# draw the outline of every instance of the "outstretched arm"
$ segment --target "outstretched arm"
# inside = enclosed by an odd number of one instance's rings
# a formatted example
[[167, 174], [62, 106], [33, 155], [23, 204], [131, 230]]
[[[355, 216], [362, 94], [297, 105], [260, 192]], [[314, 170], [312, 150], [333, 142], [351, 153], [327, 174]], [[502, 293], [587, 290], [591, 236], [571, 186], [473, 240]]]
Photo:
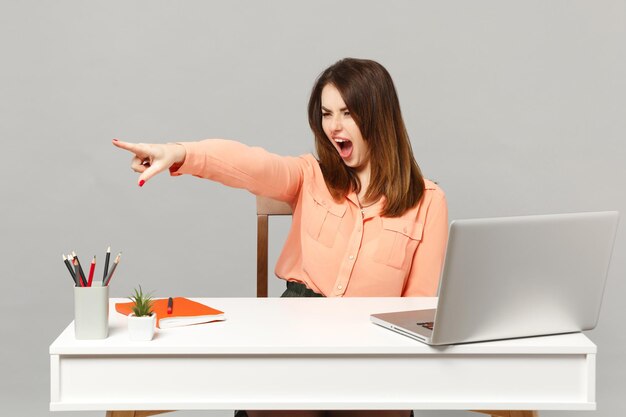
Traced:
[[171, 144], [138, 144], [114, 140], [112, 144], [133, 153], [131, 166], [133, 170], [140, 173], [139, 182], [140, 187], [153, 176], [168, 169], [173, 176], [188, 174], [216, 181], [231, 187], [247, 189], [254, 194], [266, 196], [279, 200], [291, 203], [295, 201], [303, 181], [305, 167], [311, 163], [300, 157], [288, 157], [276, 155], [258, 147], [251, 147], [235, 141], [219, 139], [210, 139], [197, 142], [187, 142]]
[[311, 163], [304, 158], [300, 157], [281, 156], [267, 151], [259, 147], [251, 147], [236, 141], [220, 139], [210, 139], [197, 142], [186, 142], [180, 143], [186, 148], [186, 157], [184, 163], [176, 169], [170, 168], [172, 175], [188, 174], [216, 181], [231, 187], [246, 189], [256, 195], [260, 195], [291, 203], [296, 199], [303, 181], [305, 167]]

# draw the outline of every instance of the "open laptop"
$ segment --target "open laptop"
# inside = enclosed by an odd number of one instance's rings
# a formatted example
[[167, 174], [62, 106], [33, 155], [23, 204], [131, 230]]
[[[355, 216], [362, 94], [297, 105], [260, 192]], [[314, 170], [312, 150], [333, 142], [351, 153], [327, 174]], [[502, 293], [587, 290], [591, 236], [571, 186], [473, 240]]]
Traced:
[[436, 309], [371, 314], [371, 322], [431, 345], [442, 345], [543, 335], [576, 332], [594, 328], [597, 323], [618, 223], [618, 211], [459, 220], [451, 222]]

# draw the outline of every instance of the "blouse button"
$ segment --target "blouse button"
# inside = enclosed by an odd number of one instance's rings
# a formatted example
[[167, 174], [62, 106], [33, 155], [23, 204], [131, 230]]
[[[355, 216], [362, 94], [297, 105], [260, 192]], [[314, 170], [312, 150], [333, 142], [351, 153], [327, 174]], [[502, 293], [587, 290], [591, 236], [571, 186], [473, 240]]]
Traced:
[[343, 288], [342, 285], [338, 285], [337, 289], [338, 288], [340, 290]]
[[351, 254], [349, 257], [350, 260], [353, 260], [354, 258], [353, 254], [352, 256]]

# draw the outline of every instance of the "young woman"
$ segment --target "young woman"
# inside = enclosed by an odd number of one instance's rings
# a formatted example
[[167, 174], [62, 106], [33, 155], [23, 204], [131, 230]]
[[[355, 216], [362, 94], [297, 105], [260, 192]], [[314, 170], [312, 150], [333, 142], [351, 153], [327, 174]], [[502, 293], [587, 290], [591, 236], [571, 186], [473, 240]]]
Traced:
[[[414, 158], [393, 82], [385, 68], [375, 61], [348, 58], [339, 61], [324, 71], [314, 85], [308, 107], [309, 123], [315, 137], [317, 156], [283, 157], [229, 140], [213, 139], [196, 142], [169, 144], [136, 144], [113, 140], [115, 145], [134, 154], [132, 169], [139, 173], [139, 187], [158, 173], [169, 169], [171, 175], [191, 174], [289, 203], [293, 210], [292, 225], [275, 270], [277, 276], [287, 281], [287, 288], [283, 296], [436, 296], [447, 238], [448, 222], [445, 194], [435, 183], [424, 179]], [[351, 412], [300, 411], [283, 414], [293, 416], [348, 416]], [[410, 411], [367, 412], [367, 416], [408, 416]], [[250, 417], [279, 415], [283, 413], [268, 411], [247, 411]]]

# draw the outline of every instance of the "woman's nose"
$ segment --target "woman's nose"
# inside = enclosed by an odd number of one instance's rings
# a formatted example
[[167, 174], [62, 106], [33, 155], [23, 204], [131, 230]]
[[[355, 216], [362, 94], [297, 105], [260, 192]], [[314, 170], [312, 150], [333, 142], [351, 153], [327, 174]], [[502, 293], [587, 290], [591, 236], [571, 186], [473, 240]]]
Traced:
[[339, 116], [334, 116], [331, 122], [331, 129], [333, 132], [337, 132], [342, 130], [342, 124], [341, 117]]

